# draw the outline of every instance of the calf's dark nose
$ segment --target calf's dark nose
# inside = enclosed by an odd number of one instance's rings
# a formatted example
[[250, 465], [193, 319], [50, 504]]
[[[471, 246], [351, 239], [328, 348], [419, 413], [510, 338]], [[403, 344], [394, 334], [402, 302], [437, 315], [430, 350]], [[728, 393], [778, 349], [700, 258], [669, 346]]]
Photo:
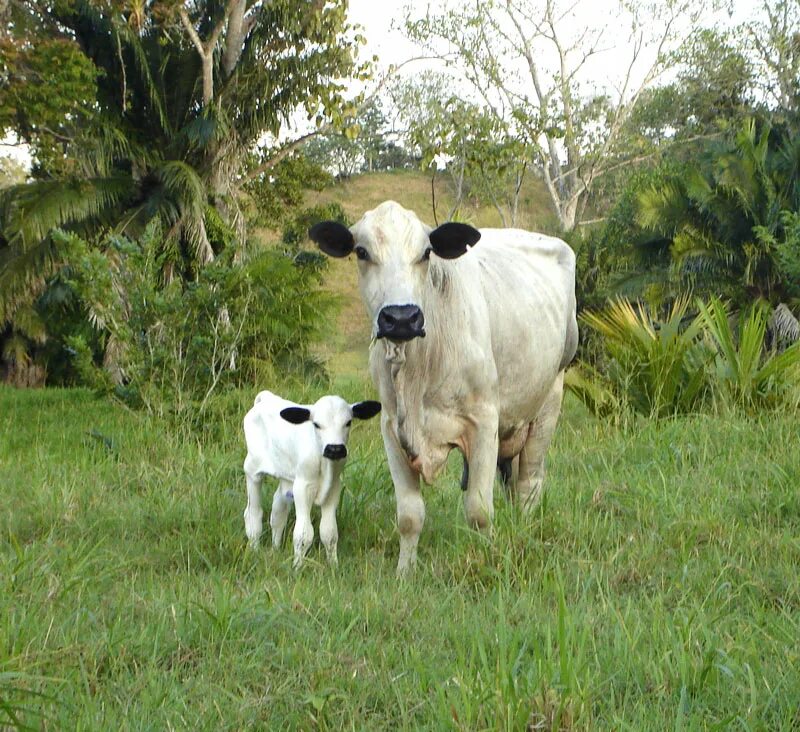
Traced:
[[327, 444], [323, 451], [323, 457], [333, 460], [337, 460], [344, 459], [347, 455], [347, 450], [345, 444]]
[[379, 313], [377, 319], [378, 329], [377, 338], [385, 337], [397, 341], [405, 341], [425, 336], [424, 323], [424, 316], [420, 308], [415, 305], [393, 305], [383, 307]]

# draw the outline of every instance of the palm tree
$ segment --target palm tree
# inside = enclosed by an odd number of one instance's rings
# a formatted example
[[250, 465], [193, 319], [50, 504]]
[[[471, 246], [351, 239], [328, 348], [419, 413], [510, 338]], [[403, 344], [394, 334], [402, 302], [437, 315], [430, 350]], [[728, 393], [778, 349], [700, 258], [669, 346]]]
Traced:
[[739, 301], [762, 298], [774, 304], [788, 298], [790, 285], [780, 265], [780, 245], [790, 233], [786, 224], [786, 212], [800, 211], [800, 142], [785, 130], [773, 128], [767, 123], [750, 119], [744, 123], [732, 141], [711, 148], [703, 159], [680, 176], [676, 175], [639, 193], [636, 214], [638, 222], [648, 235], [640, 244], [641, 251], [651, 257], [668, 255], [672, 263], [672, 277], [684, 286], [688, 283], [701, 291], [728, 295]]
[[[298, 107], [325, 120], [337, 115], [343, 103], [339, 79], [364, 71], [354, 63], [355, 38], [346, 22], [346, 3], [333, 4], [295, 0], [199, 0], [159, 5], [134, 0], [114, 4], [88, 0], [52, 4], [28, 0], [13, 5], [26, 15], [17, 26], [28, 35], [21, 47], [55, 37], [76, 47], [97, 71], [94, 96], [60, 120], [50, 139], [58, 147], [53, 159], [70, 161], [54, 172], [43, 168], [34, 181], [0, 190], [0, 327], [8, 328], [18, 314], [35, 305], [63, 260], [54, 229], [70, 230], [98, 243], [110, 232], [136, 237], [155, 219], [163, 232], [160, 255], [162, 279], [192, 278], [226, 243], [209, 235], [208, 218], [223, 219], [243, 241], [245, 230], [241, 204], [244, 182], [268, 173], [285, 148], [246, 169], [256, 143], [266, 135], [275, 139]], [[18, 109], [19, 132], [34, 144], [41, 143], [41, 127]]]

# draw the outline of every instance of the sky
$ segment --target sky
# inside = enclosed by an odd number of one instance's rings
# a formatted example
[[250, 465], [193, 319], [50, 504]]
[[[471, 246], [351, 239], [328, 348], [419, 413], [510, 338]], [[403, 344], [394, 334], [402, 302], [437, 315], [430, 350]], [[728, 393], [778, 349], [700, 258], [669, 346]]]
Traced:
[[[360, 24], [367, 39], [363, 52], [365, 58], [375, 55], [378, 59], [376, 77], [380, 78], [392, 64], [398, 65], [411, 58], [421, 54], [419, 48], [405, 38], [401, 30], [403, 17], [407, 8], [416, 17], [423, 16], [429, 7], [434, 11], [441, 8], [448, 0], [349, 0], [349, 13], [351, 20]], [[607, 34], [609, 50], [596, 58], [586, 71], [594, 74], [585, 80], [588, 87], [608, 88], [623, 74], [626, 67], [629, 50], [623, 43], [617, 43], [612, 26]], [[602, 26], [615, 16], [614, 10], [619, 4], [618, 0], [578, 0], [578, 8], [574, 15], [574, 25], [576, 29]], [[732, 11], [730, 15], [726, 12], [708, 16], [707, 23], [724, 24], [745, 21], [750, 14], [755, 3], [751, 0], [730, 0]], [[416, 61], [404, 67], [401, 73], [411, 75], [436, 66], [436, 61]], [[9, 154], [24, 160], [28, 157], [23, 148], [0, 144], [0, 154]], [[470, 0], [459, 0], [461, 4]], [[568, 5], [567, 0], [561, 4]]]
[[[472, 3], [468, 0], [360, 0], [349, 0], [350, 20], [363, 25], [367, 41], [366, 51], [379, 57], [379, 66], [385, 68], [390, 64], [397, 64], [419, 53], [418, 48], [405, 38], [401, 30], [403, 17], [408, 9], [414, 17], [422, 17], [429, 7], [433, 13], [447, 5], [459, 7]], [[616, 17], [619, 0], [571, 0], [577, 7], [574, 15], [576, 26], [600, 27]], [[731, 11], [709, 12], [707, 17], [710, 22], [721, 23], [736, 23], [745, 21], [759, 0], [716, 0], [728, 4]], [[555, 0], [558, 7], [569, 7], [570, 0]], [[612, 71], [621, 69], [612, 62]], [[531, 0], [531, 5], [542, 4]], [[709, 0], [706, 4], [710, 6], [714, 3]], [[666, 0], [655, 0], [662, 3]]]

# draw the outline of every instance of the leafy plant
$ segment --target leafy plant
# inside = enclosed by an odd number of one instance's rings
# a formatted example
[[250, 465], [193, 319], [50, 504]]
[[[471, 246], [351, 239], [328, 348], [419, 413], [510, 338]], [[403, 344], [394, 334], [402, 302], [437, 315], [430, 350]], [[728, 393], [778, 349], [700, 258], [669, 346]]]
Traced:
[[312, 351], [312, 345], [321, 334], [335, 300], [320, 289], [321, 269], [318, 262], [300, 262], [276, 250], [267, 250], [242, 265], [233, 265], [228, 257], [220, 257], [200, 271], [196, 280], [186, 284], [174, 281], [162, 287], [157, 283], [159, 232], [150, 226], [146, 236], [137, 241], [113, 236], [100, 251], [76, 235], [57, 231], [55, 235], [67, 253], [68, 265], [60, 276], [85, 308], [85, 317], [101, 335], [102, 351], [95, 351], [84, 333], [69, 335], [64, 342], [82, 382], [102, 391], [113, 391], [128, 402], [143, 404], [149, 411], [203, 414], [212, 396], [227, 387], [268, 383], [294, 375], [303, 380], [324, 379], [324, 370]]
[[[614, 403], [627, 404], [638, 413], [655, 418], [692, 411], [700, 401], [706, 384], [706, 366], [708, 351], [701, 341], [702, 320], [699, 316], [689, 319], [688, 313], [689, 297], [676, 299], [663, 321], [656, 321], [644, 305], [634, 305], [624, 298], [616, 299], [602, 312], [585, 312], [580, 316], [582, 321], [604, 339], [606, 357], [599, 385], [589, 389], [586, 384], [575, 380], [567, 386], [589, 406], [599, 411]], [[605, 390], [611, 393], [603, 397]]]
[[785, 268], [787, 248], [796, 236], [791, 212], [800, 209], [800, 147], [794, 136], [786, 128], [773, 128], [768, 122], [751, 119], [744, 122], [731, 140], [713, 144], [688, 168], [640, 190], [637, 195], [636, 220], [646, 235], [638, 241], [643, 257], [658, 265], [667, 256], [670, 277], [674, 283], [717, 295], [723, 292], [741, 304], [759, 296], [773, 303], [787, 299], [793, 288], [792, 278]]
[[[51, 2], [20, 0], [2, 10], [8, 32], [0, 40], [0, 74], [5, 88], [0, 103], [0, 133], [12, 132], [30, 148], [34, 161], [31, 181], [0, 190], [0, 349], [4, 344], [7, 329], [20, 330], [13, 322], [19, 308], [33, 306], [65, 262], [54, 229], [73, 233], [100, 248], [110, 232], [136, 240], [150, 222], [158, 221], [162, 234], [158, 246], [159, 278], [195, 281], [198, 271], [228, 247], [239, 250], [246, 239], [246, 209], [261, 208], [280, 223], [287, 203], [297, 205], [303, 184], [321, 185], [330, 177], [292, 153], [302, 140], [283, 142], [286, 122], [301, 110], [319, 126], [340, 124], [344, 116], [343, 80], [355, 75], [364, 80], [368, 68], [354, 59], [360, 35], [347, 19], [346, 4], [308, 3], [295, 0], [253, 4], [241, 0], [153, 3]], [[262, 156], [251, 153], [263, 139], [274, 143]], [[220, 223], [235, 232], [235, 237], [219, 237]]]
[[796, 343], [780, 353], [766, 351], [765, 337], [769, 316], [769, 310], [765, 303], [757, 303], [741, 314], [738, 320], [738, 338], [731, 324], [732, 318], [727, 307], [718, 298], [712, 298], [708, 304], [698, 303], [704, 326], [713, 341], [714, 353], [712, 387], [725, 405], [752, 408], [772, 404], [800, 385], [800, 343]]

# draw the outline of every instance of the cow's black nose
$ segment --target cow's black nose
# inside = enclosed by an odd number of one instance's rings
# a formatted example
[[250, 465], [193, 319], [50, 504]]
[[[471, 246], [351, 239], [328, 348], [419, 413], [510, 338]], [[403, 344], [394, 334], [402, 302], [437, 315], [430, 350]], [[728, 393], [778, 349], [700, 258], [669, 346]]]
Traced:
[[377, 321], [378, 327], [377, 338], [385, 337], [397, 341], [404, 341], [425, 336], [424, 323], [424, 317], [420, 308], [415, 305], [393, 305], [383, 307], [379, 313]]
[[333, 460], [337, 460], [344, 459], [347, 455], [347, 450], [345, 444], [327, 444], [323, 451], [323, 457]]

